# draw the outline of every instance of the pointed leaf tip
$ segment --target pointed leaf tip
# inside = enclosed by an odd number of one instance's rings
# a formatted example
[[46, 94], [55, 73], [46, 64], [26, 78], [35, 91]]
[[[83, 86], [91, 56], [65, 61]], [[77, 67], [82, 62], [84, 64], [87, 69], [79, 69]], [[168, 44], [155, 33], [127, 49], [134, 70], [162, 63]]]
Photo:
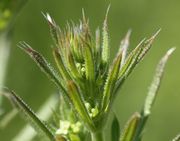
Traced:
[[152, 37], [152, 38], [156, 38], [157, 34], [158, 36], [161, 30], [161, 27]]
[[54, 23], [53, 24], [53, 19], [51, 17], [49, 13], [43, 13], [42, 11], [42, 14], [44, 17], [48, 22], [48, 23], [53, 25]]
[[154, 78], [152, 82], [148, 93], [147, 96], [144, 107], [144, 115], [147, 116], [149, 115], [151, 111], [151, 107], [152, 107], [154, 102], [156, 98], [157, 93], [159, 89], [160, 85], [164, 70], [164, 68], [169, 57], [173, 52], [175, 49], [176, 48], [171, 48], [171, 50], [170, 48], [162, 58], [156, 68], [156, 72]]
[[136, 132], [138, 125], [139, 121], [140, 123], [141, 115], [140, 114], [136, 112], [137, 113], [134, 113], [127, 123], [123, 131], [123, 133], [122, 133], [119, 141], [132, 141], [134, 138], [134, 136]]

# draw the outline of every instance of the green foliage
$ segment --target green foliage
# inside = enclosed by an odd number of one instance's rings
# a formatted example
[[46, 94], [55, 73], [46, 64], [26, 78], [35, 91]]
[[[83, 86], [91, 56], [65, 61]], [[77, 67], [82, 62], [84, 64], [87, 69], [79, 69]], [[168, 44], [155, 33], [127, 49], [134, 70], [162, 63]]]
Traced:
[[56, 141], [55, 140], [53, 133], [48, 129], [48, 126], [43, 123], [29, 107], [23, 100], [12, 91], [8, 90], [9, 89], [4, 89], [3, 92], [4, 92], [3, 95], [6, 96], [19, 111], [19, 113], [21, 113], [29, 123], [31, 123], [33, 127], [38, 131], [36, 132], [42, 135], [46, 136], [46, 138], [52, 141]]
[[[90, 133], [92, 137], [91, 141], [104, 141], [103, 134], [103, 130], [106, 125], [109, 113], [111, 113], [113, 101], [116, 98], [117, 92], [124, 82], [150, 49], [155, 38], [160, 30], [148, 39], [143, 40], [128, 54], [129, 39], [131, 31], [129, 30], [125, 37], [122, 41], [118, 52], [112, 63], [109, 61], [110, 51], [107, 17], [109, 8], [105, 17], [101, 36], [99, 28], [97, 29], [95, 38], [93, 37], [89, 27], [89, 23], [83, 12], [83, 18], [79, 25], [71, 24], [67, 24], [66, 30], [62, 30], [48, 14], [44, 14], [50, 28], [50, 32], [54, 41], [53, 55], [57, 65], [58, 71], [55, 70], [42, 55], [33, 49], [25, 42], [20, 42], [19, 47], [25, 51], [36, 63], [39, 67], [55, 84], [59, 90], [62, 98], [60, 102], [65, 103], [60, 105], [60, 114], [55, 113], [56, 121], [60, 124], [56, 124], [55, 131], [52, 133], [48, 126], [45, 126], [41, 121], [27, 106], [19, 97], [12, 92], [5, 94], [11, 101], [17, 105], [18, 109], [21, 109], [26, 116], [41, 129], [50, 140], [62, 141], [66, 140], [75, 141], [85, 140], [86, 136]], [[161, 60], [157, 67], [154, 79], [151, 86], [141, 113], [135, 113], [126, 124], [121, 134], [120, 131], [120, 126], [117, 118], [115, 116], [112, 124], [112, 141], [140, 141], [142, 137], [142, 132], [146, 122], [150, 114], [152, 106], [155, 100], [156, 95], [160, 85], [164, 68], [169, 56], [174, 50], [172, 47]], [[102, 42], [99, 41], [102, 35]], [[80, 128], [82, 124], [85, 128]]]
[[114, 116], [111, 128], [111, 140], [114, 141], [119, 141], [120, 131], [120, 127], [119, 122], [116, 116]]

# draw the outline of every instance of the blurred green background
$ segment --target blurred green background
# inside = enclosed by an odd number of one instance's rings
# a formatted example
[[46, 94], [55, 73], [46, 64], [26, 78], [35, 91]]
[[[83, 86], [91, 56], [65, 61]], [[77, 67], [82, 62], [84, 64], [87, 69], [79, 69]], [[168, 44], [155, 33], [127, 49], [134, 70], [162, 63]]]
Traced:
[[[180, 58], [180, 0], [174, 0], [169, 1], [161, 0], [79, 0], [29, 0], [18, 16], [16, 20], [14, 29], [13, 40], [5, 85], [14, 90], [36, 111], [49, 95], [56, 91], [56, 89], [52, 83], [42, 74], [34, 62], [21, 50], [17, 46], [18, 41], [25, 41], [49, 59], [53, 63], [51, 51], [51, 46], [53, 43], [50, 37], [48, 26], [41, 13], [42, 12], [48, 12], [62, 28], [65, 26], [66, 22], [72, 20], [78, 23], [81, 16], [81, 9], [84, 8], [87, 16], [90, 20], [90, 24], [93, 32], [98, 26], [102, 28], [102, 24], [106, 10], [110, 2], [111, 6], [108, 20], [109, 24], [110, 39], [111, 45], [111, 54], [113, 57], [118, 48], [120, 41], [123, 37], [129, 28], [131, 28], [132, 32], [130, 48], [134, 48], [140, 40], [151, 35], [160, 28], [162, 28], [162, 30], [155, 42], [152, 49], [145, 58], [135, 70], [123, 86], [116, 100], [113, 108], [117, 115], [122, 127], [132, 113], [140, 110], [153, 76], [156, 65], [163, 54], [171, 47], [176, 46], [177, 48], [175, 52], [170, 59], [167, 65], [164, 78], [155, 104], [150, 119], [147, 124], [143, 141], [167, 141], [172, 139], [180, 130], [180, 66], [179, 62]], [[4, 130], [0, 130], [0, 141], [10, 141], [23, 126], [25, 123], [18, 115]], [[12, 106], [5, 100], [5, 110], [9, 110]], [[105, 131], [108, 132], [107, 136], [110, 134], [108, 129]]]

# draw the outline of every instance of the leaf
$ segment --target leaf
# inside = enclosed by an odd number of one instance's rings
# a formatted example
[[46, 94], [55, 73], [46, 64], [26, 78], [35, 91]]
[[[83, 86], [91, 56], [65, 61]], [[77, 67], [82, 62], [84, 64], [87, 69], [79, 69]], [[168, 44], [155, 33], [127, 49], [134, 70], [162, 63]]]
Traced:
[[128, 30], [128, 31], [125, 37], [121, 42], [119, 51], [123, 50], [122, 56], [121, 67], [121, 69], [124, 64], [127, 56], [127, 53], [129, 45], [129, 39], [131, 34], [131, 30]]
[[36, 115], [23, 100], [12, 91], [8, 90], [10, 89], [4, 88], [2, 93], [1, 94], [8, 98], [15, 106], [19, 111], [19, 113], [23, 115], [27, 121], [33, 125], [38, 134], [43, 134], [41, 135], [47, 136], [45, 137], [52, 141], [55, 141], [55, 138], [53, 134], [48, 128]]
[[137, 127], [141, 117], [139, 113], [134, 113], [133, 115], [127, 123], [122, 133], [119, 141], [132, 141], [134, 137], [135, 133], [137, 129]]
[[180, 134], [179, 134], [171, 141], [180, 141]]
[[119, 122], [115, 114], [114, 117], [111, 128], [111, 141], [119, 141], [120, 133], [120, 127]]
[[133, 63], [134, 64], [136, 59], [140, 52], [142, 45], [145, 41], [145, 39], [143, 39], [137, 46], [128, 56], [123, 66], [122, 66], [120, 71], [119, 72], [118, 79], [122, 78], [130, 67], [130, 65], [131, 67]]
[[109, 40], [108, 30], [107, 19], [110, 7], [110, 4], [109, 7], [108, 6], [105, 18], [103, 25], [103, 30], [102, 34], [103, 38], [102, 36], [103, 39], [102, 46], [102, 62], [105, 66], [109, 61], [110, 55]]
[[71, 105], [75, 107], [74, 108], [78, 113], [79, 117], [83, 120], [86, 125], [87, 123], [87, 125], [91, 130], [95, 130], [93, 129], [95, 128], [91, 118], [90, 117], [88, 112], [84, 104], [84, 102], [81, 97], [80, 92], [77, 87], [73, 81], [68, 81], [68, 94], [72, 104], [74, 105]]
[[72, 52], [69, 52], [67, 62], [68, 60], [68, 66], [73, 76], [73, 77], [77, 79], [77, 78], [81, 78], [81, 75], [78, 71], [77, 67], [76, 67], [74, 59], [71, 53]]
[[60, 72], [60, 73], [65, 81], [71, 80], [71, 78], [66, 68], [63, 63], [63, 61], [57, 49], [54, 49], [53, 51], [53, 55], [55, 59], [55, 61], [57, 65]]
[[118, 76], [119, 80], [121, 77], [125, 77], [125, 78], [129, 76], [129, 75], [138, 63], [144, 58], [145, 54], [147, 54], [147, 53], [151, 47], [152, 44], [155, 38], [158, 34], [160, 31], [159, 29], [152, 37], [147, 40], [143, 39], [138, 45], [129, 55], [119, 74], [119, 78]]
[[142, 134], [142, 132], [149, 116], [151, 112], [151, 109], [156, 98], [158, 90], [159, 90], [160, 85], [163, 75], [165, 65], [169, 57], [175, 49], [176, 48], [173, 48], [169, 49], [162, 59], [160, 61], [156, 68], [156, 70], [153, 81], [152, 82], [146, 98], [145, 101], [144, 107], [143, 107], [141, 115], [142, 117], [140, 123], [139, 122], [138, 128], [134, 141], [139, 140], [141, 138]]
[[143, 46], [144, 46], [142, 51], [139, 56], [137, 62], [141, 61], [147, 53], [151, 47], [153, 42], [154, 42], [155, 39], [158, 34], [160, 33], [161, 29], [159, 29], [152, 37], [145, 41], [145, 42]]
[[148, 116], [150, 114], [151, 108], [156, 98], [156, 95], [159, 89], [162, 77], [163, 77], [164, 68], [167, 61], [169, 57], [173, 52], [175, 49], [176, 48], [172, 48], [170, 49], [169, 49], [163, 58], [162, 58], [157, 66], [156, 71], [154, 78], [152, 82], [146, 98], [144, 108], [144, 116]]
[[62, 83], [62, 81], [60, 81], [60, 79], [58, 75], [55, 71], [53, 67], [49, 64], [43, 56], [36, 51], [31, 48], [28, 44], [24, 42], [20, 42], [18, 45], [21, 49], [25, 51], [37, 64], [42, 71], [48, 76], [48, 79], [49, 77], [51, 81], [52, 80], [58, 87], [59, 88], [65, 93], [66, 93], [66, 91]]
[[98, 27], [96, 30], [96, 43], [95, 41], [96, 45], [95, 43], [96, 47], [96, 51], [97, 55], [100, 55], [101, 48], [100, 47], [100, 29]]
[[95, 73], [94, 64], [93, 57], [91, 49], [89, 45], [88, 44], [85, 48], [84, 46], [84, 51], [85, 65], [86, 76], [87, 80], [90, 80], [88, 81], [93, 82], [95, 79]]
[[103, 111], [107, 111], [107, 109], [109, 106], [112, 96], [112, 92], [115, 86], [115, 83], [117, 79], [120, 67], [121, 60], [122, 56], [122, 51], [114, 60], [112, 65], [111, 66], [109, 70], [108, 76], [105, 84], [103, 93], [102, 106]]

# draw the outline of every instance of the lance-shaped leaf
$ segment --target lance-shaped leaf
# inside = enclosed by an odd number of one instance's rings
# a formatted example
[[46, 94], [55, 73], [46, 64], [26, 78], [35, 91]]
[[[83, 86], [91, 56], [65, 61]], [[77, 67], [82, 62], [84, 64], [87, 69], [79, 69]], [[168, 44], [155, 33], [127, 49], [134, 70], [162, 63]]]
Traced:
[[91, 49], [89, 45], [88, 44], [85, 48], [84, 46], [84, 54], [85, 64], [86, 78], [88, 80], [91, 82], [93, 82], [95, 79], [95, 73], [94, 64], [93, 55]]
[[175, 49], [176, 48], [173, 48], [169, 49], [163, 58], [162, 58], [157, 66], [155, 75], [149, 90], [145, 101], [144, 110], [144, 115], [147, 116], [150, 114], [151, 108], [155, 100], [157, 92], [158, 92], [160, 85], [164, 70], [165, 65], [169, 57]]
[[119, 122], [115, 114], [114, 115], [114, 116], [111, 128], [111, 141], [119, 141], [120, 133], [120, 127]]
[[102, 39], [103, 37], [102, 48], [102, 63], [105, 65], [109, 62], [110, 56], [109, 40], [108, 30], [107, 19], [110, 7], [110, 5], [107, 10], [107, 11], [103, 25], [103, 28], [102, 37], [103, 35]]
[[125, 127], [122, 133], [119, 141], [132, 141], [134, 137], [135, 133], [137, 129], [137, 127], [141, 117], [139, 113], [137, 113], [133, 114], [133, 115], [128, 122]]
[[68, 72], [63, 63], [63, 61], [57, 49], [54, 49], [53, 51], [53, 55], [55, 59], [55, 61], [60, 72], [60, 73], [65, 81], [71, 80], [71, 78]]
[[142, 132], [149, 116], [151, 112], [151, 107], [152, 109], [153, 104], [155, 101], [157, 94], [158, 91], [161, 83], [161, 78], [162, 80], [165, 65], [169, 57], [175, 49], [176, 48], [173, 48], [169, 49], [163, 58], [162, 58], [157, 66], [155, 76], [154, 74], [154, 78], [152, 82], [146, 98], [144, 106], [142, 110], [141, 115], [142, 117], [140, 122], [138, 126], [138, 131], [137, 129], [136, 135], [134, 139], [134, 141], [138, 140], [139, 141], [140, 137], [141, 139], [142, 133]]
[[129, 55], [127, 59], [120, 72], [119, 73], [118, 79], [119, 77], [119, 79], [123, 77], [128, 77], [129, 75], [135, 67], [143, 58], [146, 53], [147, 55], [147, 53], [151, 47], [153, 42], [155, 38], [158, 34], [160, 31], [159, 29], [152, 37], [145, 41], [145, 39], [142, 40], [138, 45]]
[[90, 117], [88, 112], [84, 104], [84, 102], [82, 98], [81, 97], [80, 91], [78, 89], [76, 85], [73, 81], [68, 81], [68, 94], [70, 98], [72, 104], [74, 105], [71, 105], [75, 107], [73, 108], [78, 112], [78, 116], [83, 120], [86, 125], [87, 123], [88, 128], [92, 130], [94, 130], [94, 128], [95, 128], [91, 118]]
[[122, 56], [121, 67], [121, 69], [124, 64], [127, 56], [127, 53], [129, 45], [129, 39], [131, 34], [131, 30], [129, 30], [126, 35], [125, 37], [121, 42], [119, 51], [123, 50]]
[[60, 82], [60, 79], [58, 75], [53, 68], [46, 60], [43, 56], [36, 51], [31, 48], [28, 44], [24, 42], [20, 42], [18, 46], [28, 54], [37, 64], [40, 68], [48, 77], [49, 78], [65, 93], [66, 93], [66, 91], [64, 87], [63, 86], [62, 82]]
[[67, 62], [68, 60], [68, 66], [70, 70], [72, 75], [73, 75], [73, 77], [77, 79], [77, 78], [81, 78], [81, 74], [79, 73], [77, 68], [73, 57], [71, 52], [69, 52]]
[[179, 134], [171, 141], [180, 141], [180, 134]]
[[100, 29], [98, 28], [96, 29], [96, 33], [95, 40], [96, 38], [95, 43], [95, 64], [96, 70], [99, 69], [99, 67], [98, 69], [100, 62], [101, 64], [101, 49], [100, 36]]
[[4, 88], [2, 93], [1, 91], [1, 94], [8, 98], [15, 106], [19, 111], [19, 113], [23, 115], [28, 122], [32, 124], [32, 125], [39, 134], [42, 135], [51, 141], [55, 141], [55, 139], [54, 135], [50, 129], [48, 129], [48, 128], [36, 115], [24, 101], [12, 91], [11, 91], [6, 88]]
[[120, 52], [114, 60], [112, 65], [111, 66], [109, 70], [108, 76], [105, 84], [103, 94], [102, 105], [103, 111], [106, 111], [109, 106], [109, 105], [111, 101], [112, 96], [112, 92], [115, 86], [115, 85], [118, 75], [120, 67], [121, 60], [122, 56], [122, 52]]
[[123, 66], [122, 66], [118, 76], [118, 80], [119, 79], [124, 76], [124, 75], [128, 69], [130, 65], [131, 66], [135, 61], [135, 57], [136, 59], [138, 55], [139, 54], [143, 43], [144, 43], [145, 39], [143, 39], [137, 46], [128, 56]]

